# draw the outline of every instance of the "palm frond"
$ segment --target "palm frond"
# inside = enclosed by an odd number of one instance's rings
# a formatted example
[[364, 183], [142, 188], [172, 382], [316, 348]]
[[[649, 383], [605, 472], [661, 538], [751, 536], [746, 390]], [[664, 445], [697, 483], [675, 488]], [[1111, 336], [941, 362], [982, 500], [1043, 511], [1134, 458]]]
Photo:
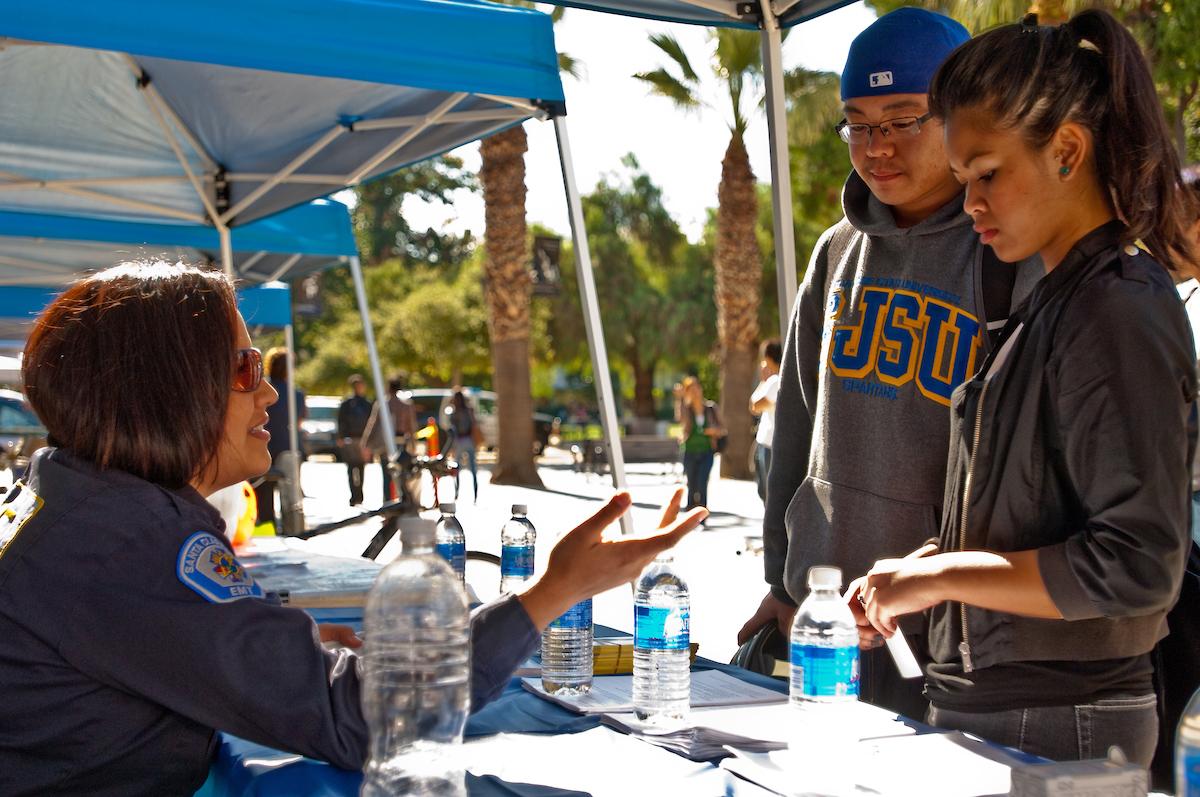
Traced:
[[636, 73], [633, 77], [648, 84], [652, 92], [671, 99], [677, 106], [683, 109], [694, 109], [700, 106], [700, 102], [692, 90], [677, 78], [662, 68], [650, 72]]
[[649, 37], [651, 43], [657, 47], [673, 61], [679, 68], [685, 81], [692, 83], [699, 83], [699, 78], [682, 47], [674, 36], [670, 34], [654, 34]]
[[560, 52], [558, 55], [558, 68], [561, 73], [568, 75], [578, 80], [582, 80], [585, 74], [585, 70], [582, 61], [573, 57], [569, 54]]
[[730, 28], [718, 28], [711, 34], [716, 43], [714, 68], [719, 76], [726, 80], [730, 74], [751, 75], [761, 75], [762, 69], [760, 42], [760, 35], [756, 32]]
[[841, 107], [838, 76], [832, 73], [797, 68], [784, 73], [784, 88], [788, 111], [789, 142], [794, 146], [805, 147], [811, 145], [821, 136], [829, 133], [832, 127], [841, 116]]

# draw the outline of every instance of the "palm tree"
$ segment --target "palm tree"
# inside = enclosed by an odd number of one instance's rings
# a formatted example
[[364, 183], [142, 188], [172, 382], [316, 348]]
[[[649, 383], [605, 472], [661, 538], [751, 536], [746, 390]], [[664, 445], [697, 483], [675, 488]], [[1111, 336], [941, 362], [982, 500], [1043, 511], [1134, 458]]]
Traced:
[[525, 129], [519, 125], [482, 140], [480, 150], [482, 165], [480, 174], [485, 204], [485, 274], [494, 386], [496, 392], [499, 429], [497, 465], [490, 480], [497, 483], [541, 486], [534, 461], [530, 361], [530, 306], [532, 290], [528, 261], [525, 204], [526, 195], [524, 155], [528, 148]]
[[[480, 175], [485, 204], [485, 291], [488, 309], [494, 386], [496, 392], [499, 429], [496, 466], [490, 479], [495, 483], [541, 486], [534, 458], [534, 439], [530, 369], [530, 304], [532, 295], [525, 209], [526, 193], [524, 156], [528, 148], [526, 132], [521, 124], [482, 140], [480, 150], [482, 163]], [[576, 76], [579, 64], [568, 55], [559, 54], [559, 70]], [[534, 3], [515, 0], [507, 4], [532, 8]], [[551, 16], [556, 22], [561, 19], [563, 8], [556, 8]]]
[[[713, 70], [728, 95], [730, 141], [724, 154], [718, 192], [717, 235], [714, 259], [721, 405], [729, 435], [721, 466], [722, 477], [749, 478], [749, 456], [753, 439], [749, 397], [756, 378], [756, 355], [760, 334], [758, 319], [762, 265], [756, 237], [757, 198], [756, 183], [744, 141], [750, 113], [762, 99], [762, 69], [759, 34], [752, 32], [721, 28], [709, 33], [713, 49]], [[648, 84], [653, 92], [668, 98], [683, 110], [695, 110], [703, 105], [699, 93], [703, 82], [677, 40], [667, 33], [649, 39], [674, 65], [676, 73], [664, 67], [634, 76]]]

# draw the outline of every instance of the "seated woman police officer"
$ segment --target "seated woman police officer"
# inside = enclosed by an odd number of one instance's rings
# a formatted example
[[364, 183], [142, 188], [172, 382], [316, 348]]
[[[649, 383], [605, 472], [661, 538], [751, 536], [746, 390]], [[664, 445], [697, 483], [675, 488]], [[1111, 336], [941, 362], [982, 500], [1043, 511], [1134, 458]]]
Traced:
[[[221, 273], [165, 263], [128, 263], [73, 283], [39, 318], [26, 346], [23, 371], [28, 398], [47, 428], [50, 446], [36, 453], [26, 477], [7, 495], [0, 514], [0, 650], [0, 794], [191, 794], [203, 783], [215, 750], [215, 728], [352, 769], [362, 767], [367, 743], [353, 652], [324, 650], [314, 622], [300, 610], [271, 604], [231, 552], [219, 516], [203, 497], [268, 469], [266, 408], [276, 400], [238, 311], [231, 282]], [[577, 601], [627, 581], [697, 524], [705, 512], [691, 513], [652, 538], [602, 542], [600, 532], [629, 507], [624, 492], [558, 543], [544, 577], [520, 597], [505, 597], [477, 611], [472, 620], [472, 705], [476, 710], [502, 690], [516, 666], [530, 654], [542, 628]]]

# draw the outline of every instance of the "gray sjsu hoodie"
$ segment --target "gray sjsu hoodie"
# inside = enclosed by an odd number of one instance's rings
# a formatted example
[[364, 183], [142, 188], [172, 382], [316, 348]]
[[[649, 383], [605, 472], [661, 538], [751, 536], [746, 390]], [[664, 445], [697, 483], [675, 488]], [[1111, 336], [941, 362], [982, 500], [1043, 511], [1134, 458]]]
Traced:
[[[784, 349], [764, 525], [765, 577], [777, 597], [794, 603], [805, 597], [807, 568], [817, 565], [840, 566], [846, 582], [863, 574], [880, 558], [904, 555], [938, 533], [947, 462], [950, 394], [982, 364], [988, 346], [980, 276], [983, 249], [958, 196], [913, 228], [898, 228], [889, 207], [877, 200], [856, 173], [851, 173], [843, 190], [844, 219], [825, 232], [815, 247], [793, 315]], [[1044, 273], [1037, 258], [1012, 266], [1019, 270], [1010, 307], [1015, 307]]]

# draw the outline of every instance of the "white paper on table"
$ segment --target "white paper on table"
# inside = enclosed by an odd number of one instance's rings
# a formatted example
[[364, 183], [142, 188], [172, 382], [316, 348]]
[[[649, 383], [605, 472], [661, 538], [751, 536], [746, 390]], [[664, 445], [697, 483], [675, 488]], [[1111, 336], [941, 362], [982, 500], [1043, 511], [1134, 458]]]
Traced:
[[[665, 733], [661, 728], [639, 721], [633, 713], [606, 713], [603, 720], [606, 725], [640, 736], [653, 743], [688, 754], [693, 752], [705, 760], [720, 757], [726, 745], [757, 752], [774, 750], [784, 746], [795, 737], [805, 719], [803, 712], [786, 703], [701, 708], [691, 711], [686, 727]], [[916, 734], [916, 728], [894, 713], [866, 703], [852, 702], [839, 707], [846, 722], [854, 728], [858, 738], [877, 738]]]
[[[691, 703], [692, 707], [778, 703], [787, 702], [787, 695], [749, 683], [717, 670], [705, 670], [691, 673]], [[523, 678], [522, 683], [526, 689], [543, 698], [578, 713], [614, 713], [632, 710], [632, 675], [596, 676], [589, 692], [581, 695], [562, 696], [549, 694], [543, 689], [539, 679]]]
[[[730, 749], [736, 756], [721, 762], [721, 767], [780, 794], [795, 797], [814, 795], [894, 795], [919, 797], [983, 797], [1010, 793], [1011, 768], [1015, 761], [1000, 749], [956, 731], [874, 739], [861, 741], [840, 761], [829, 761], [826, 767], [817, 768], [788, 751], [750, 753]], [[834, 777], [836, 768], [841, 768], [842, 784]]]
[[746, 795], [750, 797], [768, 797], [762, 788], [728, 784], [739, 779], [706, 763], [696, 763], [602, 726], [574, 734], [502, 734], [469, 740], [462, 745], [462, 754], [467, 770], [478, 776], [493, 776], [511, 785], [511, 794], [522, 794], [520, 783], [581, 791], [597, 797], [638, 797], [649, 794], [676, 795]]

